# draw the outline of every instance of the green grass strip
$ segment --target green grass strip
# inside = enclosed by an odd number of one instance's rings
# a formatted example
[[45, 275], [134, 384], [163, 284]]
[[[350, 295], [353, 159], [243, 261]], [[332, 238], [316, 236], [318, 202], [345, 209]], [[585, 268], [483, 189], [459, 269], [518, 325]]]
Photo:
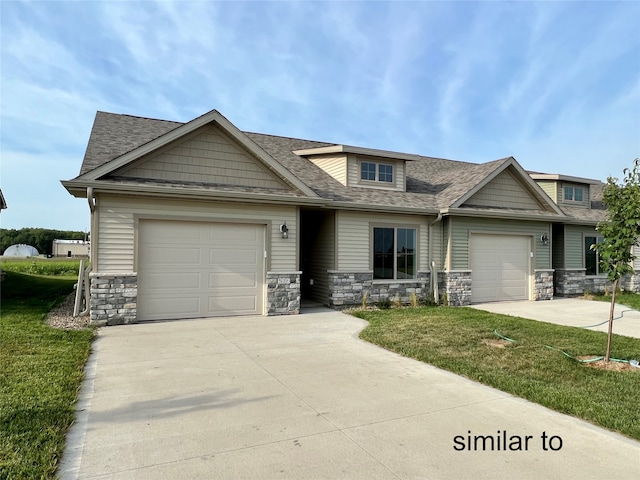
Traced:
[[83, 376], [83, 368], [90, 352], [93, 330], [68, 331], [50, 327], [44, 322], [47, 312], [72, 291], [75, 277], [40, 277], [7, 271], [1, 286], [0, 350], [0, 479], [45, 479], [54, 478], [54, 473], [63, 452], [66, 434], [74, 419], [75, 404]]
[[[561, 412], [640, 440], [640, 422], [637, 400], [640, 389], [640, 370], [623, 372], [591, 368], [544, 346], [550, 345], [572, 357], [590, 357], [603, 355], [606, 345], [606, 333], [557, 325], [460, 307], [425, 307], [371, 311], [353, 311], [354, 316], [367, 320], [369, 324], [360, 334], [361, 338], [395, 352], [433, 365]], [[640, 355], [640, 339], [614, 335], [612, 354], [621, 359], [638, 359]], [[496, 331], [503, 337], [516, 342], [508, 342], [501, 348], [491, 345], [496, 339]]]

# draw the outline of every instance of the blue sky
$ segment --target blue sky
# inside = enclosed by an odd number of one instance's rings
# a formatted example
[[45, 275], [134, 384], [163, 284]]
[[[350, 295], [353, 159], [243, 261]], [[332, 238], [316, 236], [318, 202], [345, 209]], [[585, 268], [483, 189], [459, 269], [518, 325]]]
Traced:
[[72, 198], [58, 181], [78, 175], [96, 110], [186, 122], [215, 108], [242, 130], [479, 162], [514, 156], [526, 169], [606, 180], [609, 175], [620, 177], [640, 151], [640, 2], [492, 2], [267, 2], [113, 1], [109, 2], [1, 1], [0, 128], [0, 185], [9, 206], [0, 216], [2, 228], [37, 227], [76, 230], [89, 229], [87, 201]]

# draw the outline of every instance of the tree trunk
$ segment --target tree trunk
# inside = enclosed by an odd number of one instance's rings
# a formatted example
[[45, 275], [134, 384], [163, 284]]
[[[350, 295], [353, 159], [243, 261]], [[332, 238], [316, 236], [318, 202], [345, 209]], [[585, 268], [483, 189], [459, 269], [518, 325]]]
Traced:
[[612, 334], [613, 325], [616, 294], [619, 279], [616, 279], [613, 283], [612, 299], [611, 302], [610, 313], [608, 327], [608, 332], [606, 352], [604, 361], [607, 363], [610, 361], [610, 357]]

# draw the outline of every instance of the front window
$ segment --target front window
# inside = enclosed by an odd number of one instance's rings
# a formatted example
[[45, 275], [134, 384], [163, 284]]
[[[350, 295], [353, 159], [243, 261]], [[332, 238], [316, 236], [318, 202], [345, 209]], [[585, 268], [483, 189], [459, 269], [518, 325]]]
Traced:
[[581, 202], [583, 201], [583, 187], [578, 187], [564, 186], [564, 198], [566, 201]]
[[599, 256], [597, 251], [591, 249], [591, 246], [597, 243], [601, 243], [604, 239], [602, 237], [588, 236], [584, 236], [584, 257], [585, 275], [600, 275]]
[[376, 227], [373, 230], [373, 263], [374, 279], [411, 279], [416, 278], [416, 229], [408, 228], [398, 228]]
[[386, 183], [393, 183], [393, 165], [387, 164], [380, 164], [372, 162], [361, 162], [360, 166], [361, 170], [361, 180], [385, 182]]

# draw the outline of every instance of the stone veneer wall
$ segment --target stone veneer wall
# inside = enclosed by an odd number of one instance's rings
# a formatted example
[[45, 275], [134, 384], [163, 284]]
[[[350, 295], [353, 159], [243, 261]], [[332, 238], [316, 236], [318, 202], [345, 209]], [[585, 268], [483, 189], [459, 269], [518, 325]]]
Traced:
[[301, 285], [300, 279], [302, 271], [294, 272], [267, 272], [267, 315], [274, 315], [298, 314], [300, 311]]
[[583, 284], [583, 294], [587, 292], [592, 293], [603, 294], [607, 291], [610, 293], [612, 289], [612, 283], [606, 277], [602, 276], [585, 276]]
[[397, 300], [405, 304], [410, 303], [412, 294], [416, 295], [420, 301], [428, 297], [430, 272], [418, 272], [418, 278], [414, 280], [373, 280], [373, 272], [354, 272], [328, 271], [329, 291], [329, 305], [336, 307], [346, 307], [362, 304], [363, 294], [367, 294], [367, 303], [374, 303], [385, 300]]
[[451, 306], [462, 306], [471, 304], [472, 288], [471, 270], [453, 270], [442, 273], [445, 277], [445, 291], [447, 299], [447, 304]]
[[557, 296], [566, 297], [584, 295], [585, 272], [585, 268], [571, 269], [557, 268], [554, 273], [554, 288]]
[[534, 294], [533, 296], [534, 300], [552, 300], [554, 295], [554, 269], [534, 270]]
[[626, 291], [634, 292], [636, 293], [640, 293], [640, 271], [637, 271], [631, 275], [627, 275], [622, 278], [620, 284], [622, 289]]
[[134, 323], [137, 318], [137, 273], [90, 273], [90, 324], [101, 326]]

